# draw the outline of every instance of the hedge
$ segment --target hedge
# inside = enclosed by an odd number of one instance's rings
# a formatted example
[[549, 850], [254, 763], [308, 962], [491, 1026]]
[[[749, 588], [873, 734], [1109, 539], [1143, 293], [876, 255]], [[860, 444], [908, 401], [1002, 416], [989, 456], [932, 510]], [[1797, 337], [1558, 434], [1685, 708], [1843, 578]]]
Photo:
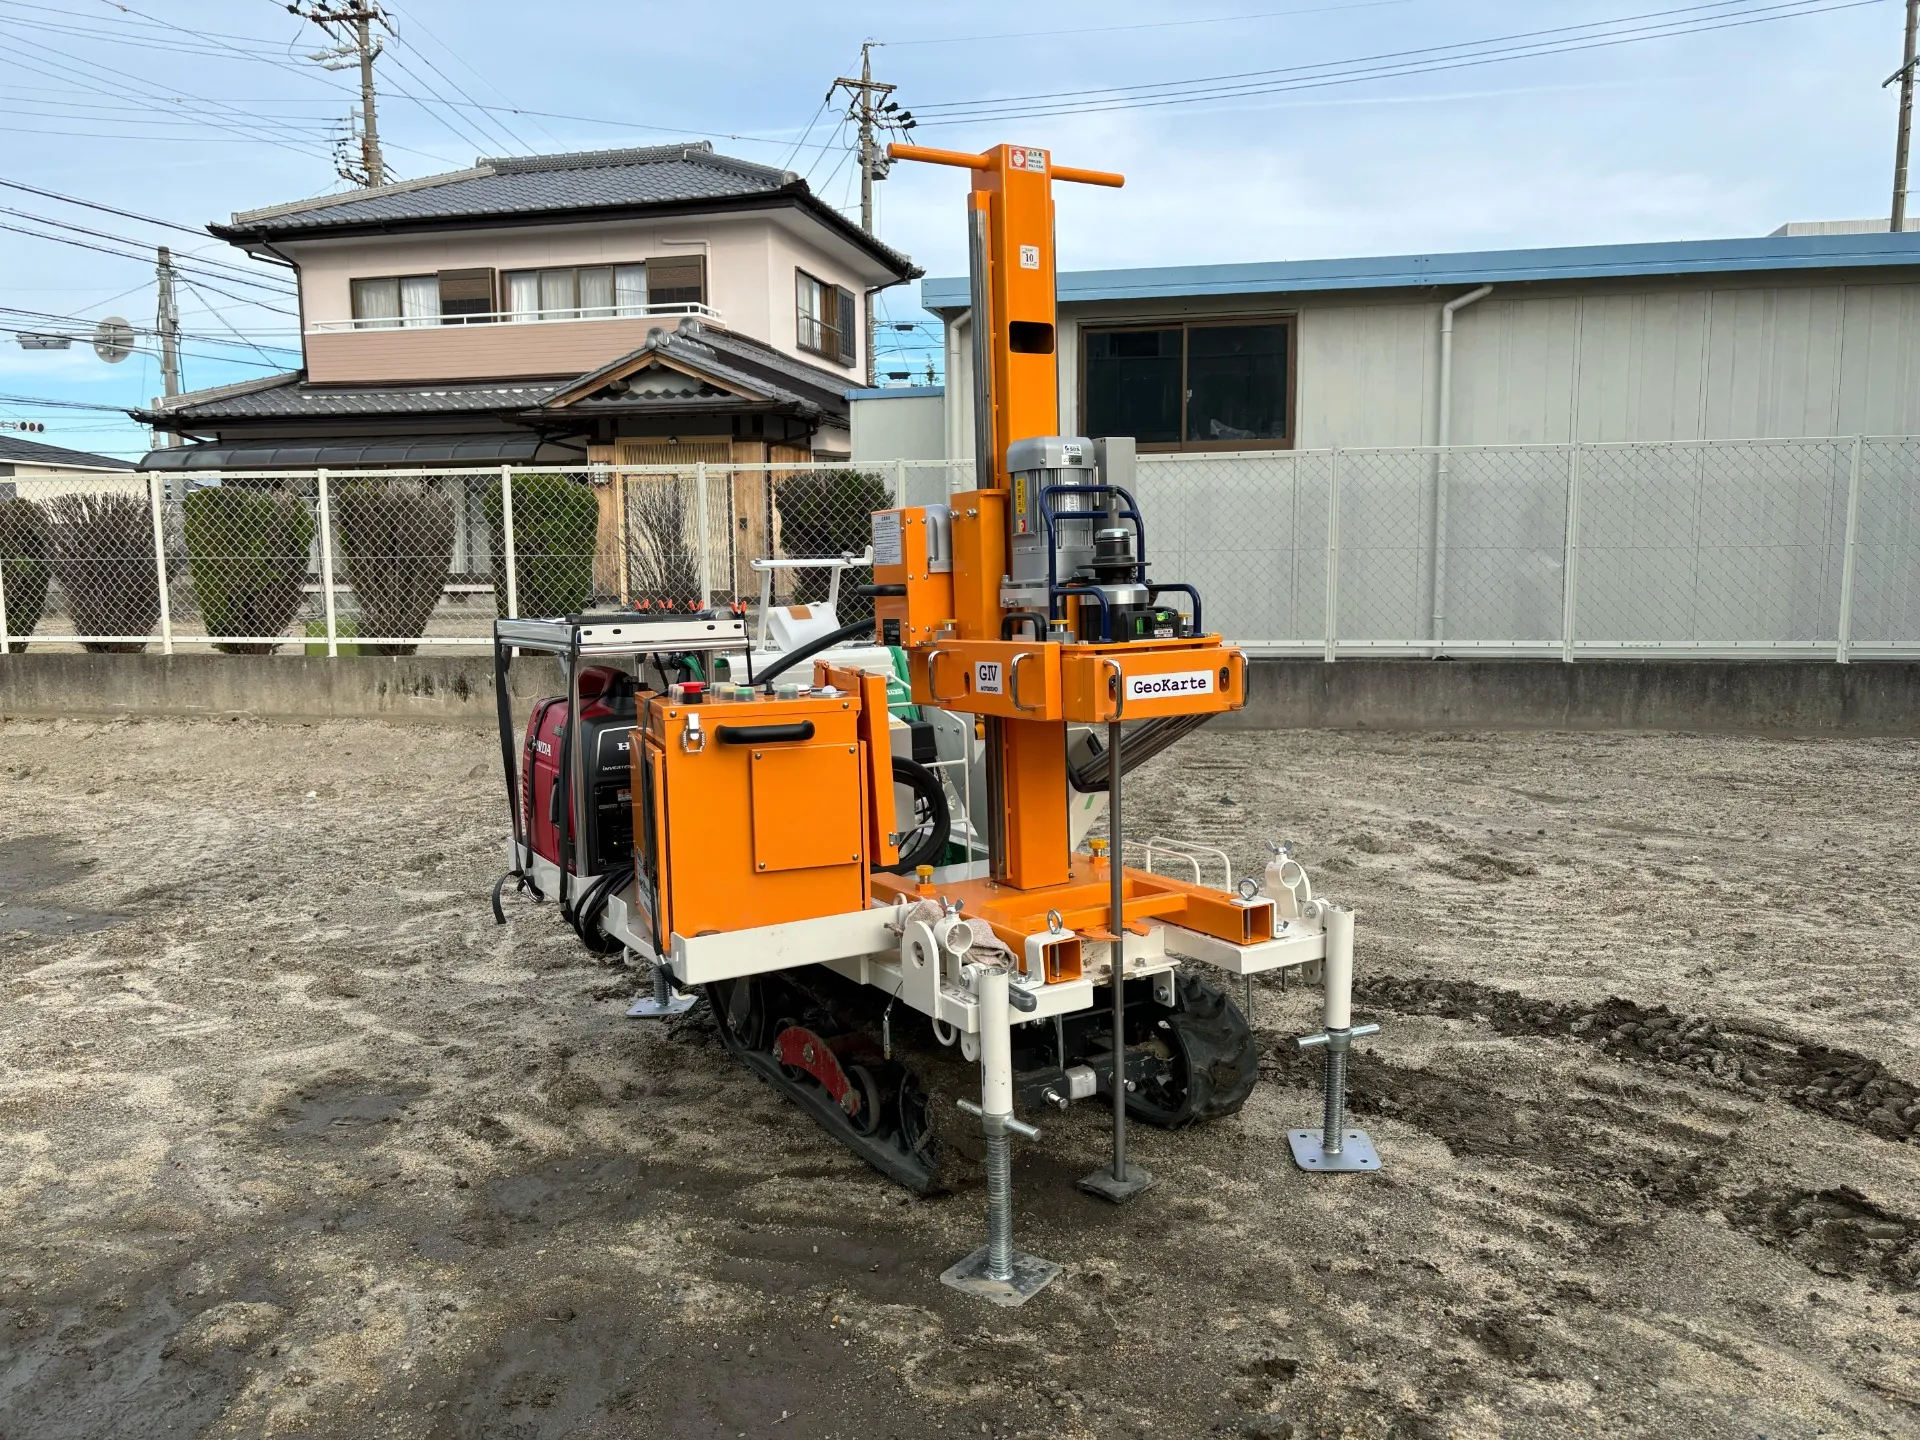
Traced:
[[30, 636], [41, 619], [51, 578], [52, 537], [45, 511], [32, 501], [17, 496], [0, 498], [0, 590], [4, 591], [9, 648], [17, 651], [26, 649], [26, 640], [13, 638]]
[[[357, 480], [339, 487], [332, 502], [336, 534], [335, 554], [359, 604], [358, 631], [378, 637], [416, 637], [423, 634], [448, 582], [453, 552], [455, 515], [451, 500], [418, 481]], [[418, 647], [405, 643], [362, 648], [390, 655], [412, 654]]]
[[[52, 542], [52, 570], [66, 598], [75, 632], [81, 635], [143, 635], [151, 631], [160, 614], [160, 597], [153, 548], [153, 517], [146, 497], [127, 494], [66, 494], [45, 502]], [[145, 650], [147, 641], [83, 641], [86, 651], [136, 654]], [[176, 564], [170, 554], [167, 565], [170, 580]]]
[[[550, 618], [579, 614], [587, 608], [593, 592], [593, 573], [598, 530], [598, 505], [592, 490], [585, 484], [554, 474], [538, 473], [514, 477], [515, 564], [516, 596], [521, 617]], [[491, 540], [495, 571], [494, 590], [498, 615], [508, 616], [502, 493], [498, 485], [489, 485], [483, 495], [483, 506]]]
[[[194, 589], [208, 633], [217, 636], [267, 636], [280, 634], [294, 618], [302, 602], [314, 522], [305, 502], [296, 495], [227, 485], [197, 490], [183, 504], [185, 538]], [[227, 653], [269, 654], [278, 646], [264, 643], [217, 643], [215, 648]]]

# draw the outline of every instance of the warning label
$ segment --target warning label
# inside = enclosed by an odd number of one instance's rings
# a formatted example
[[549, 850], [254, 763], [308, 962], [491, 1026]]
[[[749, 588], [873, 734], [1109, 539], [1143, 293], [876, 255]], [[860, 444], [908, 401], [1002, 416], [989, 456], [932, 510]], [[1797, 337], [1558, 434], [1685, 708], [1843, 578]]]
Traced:
[[1215, 673], [1211, 670], [1200, 671], [1128, 676], [1126, 680], [1126, 700], [1131, 701], [1144, 701], [1188, 695], [1215, 694]]
[[901, 518], [897, 511], [873, 512], [871, 519], [871, 536], [874, 566], [899, 565], [903, 563], [902, 531]]

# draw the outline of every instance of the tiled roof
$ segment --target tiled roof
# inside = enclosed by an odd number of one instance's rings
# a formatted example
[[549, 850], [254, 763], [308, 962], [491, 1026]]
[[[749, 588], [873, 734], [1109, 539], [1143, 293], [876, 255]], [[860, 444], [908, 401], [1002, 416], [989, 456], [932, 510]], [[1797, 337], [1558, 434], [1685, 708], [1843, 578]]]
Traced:
[[13, 464], [82, 467], [96, 469], [129, 470], [136, 468], [132, 462], [26, 440], [10, 433], [0, 432], [0, 464]]
[[469, 169], [376, 188], [235, 214], [229, 224], [208, 227], [215, 235], [238, 242], [369, 229], [385, 231], [444, 226], [462, 221], [574, 218], [597, 211], [623, 212], [650, 208], [750, 202], [784, 196], [907, 278], [919, 273], [908, 259], [863, 232], [814, 196], [804, 179], [795, 173], [716, 153], [709, 142], [542, 156], [481, 158]]
[[[419, 384], [313, 385], [301, 371], [172, 399], [159, 411], [129, 411], [136, 419], [173, 428], [258, 420], [318, 420], [483, 413], [517, 416], [538, 409], [569, 393], [588, 392], [577, 404], [604, 409], [647, 410], [699, 402], [702, 408], [755, 406], [844, 419], [846, 376], [792, 358], [762, 343], [706, 323], [684, 320], [676, 330], [658, 329], [643, 346], [584, 376], [547, 379]], [[669, 364], [676, 361], [739, 395], [699, 386], [712, 393], [676, 393], [681, 387], [642, 387], [621, 396], [605, 395], [594, 382], [634, 372], [635, 362], [651, 355]]]
[[[197, 421], [291, 418], [355, 418], [364, 416], [515, 411], [540, 405], [565, 382], [547, 380], [499, 382], [319, 386], [306, 383], [303, 371], [275, 377], [278, 382], [251, 388], [240, 394], [183, 395], [159, 412], [166, 419]], [[155, 412], [134, 411], [135, 418], [151, 419]]]

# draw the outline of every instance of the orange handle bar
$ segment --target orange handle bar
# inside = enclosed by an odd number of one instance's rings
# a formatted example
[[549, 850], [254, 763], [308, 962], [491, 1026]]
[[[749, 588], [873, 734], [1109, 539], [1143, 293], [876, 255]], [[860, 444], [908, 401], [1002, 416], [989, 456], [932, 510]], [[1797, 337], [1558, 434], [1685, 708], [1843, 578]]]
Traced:
[[[922, 146], [893, 143], [888, 146], [889, 158], [912, 160], [976, 170], [990, 169], [993, 163], [988, 155], [977, 155]], [[1124, 176], [1117, 173], [1054, 165], [1051, 176], [1058, 180], [1117, 188], [1124, 185]]]

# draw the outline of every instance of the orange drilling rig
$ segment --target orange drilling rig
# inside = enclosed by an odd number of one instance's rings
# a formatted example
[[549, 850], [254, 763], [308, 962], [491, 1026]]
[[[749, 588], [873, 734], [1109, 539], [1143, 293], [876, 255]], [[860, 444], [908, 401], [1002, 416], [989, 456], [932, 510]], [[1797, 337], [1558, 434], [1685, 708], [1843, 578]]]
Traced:
[[[1187, 841], [1123, 841], [1122, 779], [1135, 765], [1246, 698], [1246, 657], [1207, 629], [1194, 587], [1149, 578], [1147, 528], [1132, 493], [1133, 441], [1058, 436], [1053, 183], [1121, 186], [1121, 176], [1057, 166], [1043, 149], [1002, 145], [977, 156], [895, 144], [891, 156], [968, 169], [976, 488], [937, 504], [873, 514], [873, 621], [864, 643], [905, 653], [916, 706], [961, 717], [984, 765], [984, 794], [967, 821], [985, 840], [953, 860], [948, 806], [917, 771], [911, 727], [890, 710], [885, 676], [820, 643], [803, 647], [729, 685], [691, 683], [684, 661], [750, 653], [744, 620], [731, 613], [500, 620], [495, 627], [496, 687], [514, 823], [509, 879], [556, 900], [590, 944], [627, 951], [654, 968], [655, 994], [636, 1013], [672, 1014], [703, 986], [727, 1048], [887, 1175], [924, 1192], [985, 1161], [989, 1242], [945, 1272], [944, 1281], [1003, 1304], [1021, 1304], [1059, 1271], [1013, 1247], [1010, 1142], [1039, 1132], [1017, 1113], [1104, 1097], [1112, 1112], [1112, 1156], [1080, 1185], [1118, 1203], [1152, 1183], [1126, 1152], [1129, 1117], [1173, 1128], [1237, 1112], [1258, 1077], [1253, 1033], [1224, 988], [1203, 976], [1301, 967], [1324, 978], [1328, 1059], [1325, 1124], [1291, 1134], [1301, 1167], [1318, 1172], [1378, 1168], [1368, 1137], [1344, 1126], [1344, 1069], [1351, 1026], [1352, 911], [1319, 898], [1290, 852], [1236, 883], [1225, 853]], [[516, 747], [505, 669], [522, 649], [559, 655], [569, 687]], [[1072, 810], [1103, 793], [1110, 835], [1075, 848]]]

